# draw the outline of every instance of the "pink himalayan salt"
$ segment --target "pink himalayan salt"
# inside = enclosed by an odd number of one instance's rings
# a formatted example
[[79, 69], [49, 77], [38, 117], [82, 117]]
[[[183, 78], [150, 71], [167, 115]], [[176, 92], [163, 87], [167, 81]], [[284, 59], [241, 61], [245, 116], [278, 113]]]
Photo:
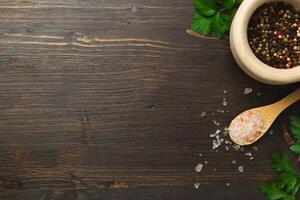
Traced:
[[230, 134], [231, 139], [236, 143], [240, 145], [245, 145], [249, 143], [254, 142], [262, 133], [265, 123], [265, 119], [263, 114], [255, 111], [245, 111], [234, 119], [231, 123], [229, 128]]

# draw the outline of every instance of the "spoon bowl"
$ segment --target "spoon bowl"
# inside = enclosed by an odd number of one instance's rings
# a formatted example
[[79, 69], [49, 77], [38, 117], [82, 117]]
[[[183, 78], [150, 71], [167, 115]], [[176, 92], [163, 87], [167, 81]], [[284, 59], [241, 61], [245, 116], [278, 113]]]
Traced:
[[[283, 99], [275, 103], [265, 106], [251, 109], [246, 111], [242, 113], [232, 120], [232, 121], [229, 127], [229, 135], [232, 141], [237, 144], [242, 145], [248, 145], [252, 144], [261, 138], [268, 130], [282, 111], [297, 101], [300, 100], [300, 88], [295, 91]], [[247, 116], [248, 113], [248, 117], [252, 117], [253, 115], [257, 115], [259, 119], [263, 120], [262, 121], [262, 125], [261, 123], [259, 128], [256, 124], [252, 124], [254, 128], [255, 132], [253, 132], [253, 135], [247, 135], [239, 137], [239, 133], [238, 135], [235, 130], [236, 125], [237, 127], [236, 123], [244, 123], [241, 125], [245, 125], [244, 128], [243, 128], [239, 130], [244, 131], [245, 134], [249, 127], [249, 122], [250, 121], [245, 121], [243, 117], [243, 116]]]

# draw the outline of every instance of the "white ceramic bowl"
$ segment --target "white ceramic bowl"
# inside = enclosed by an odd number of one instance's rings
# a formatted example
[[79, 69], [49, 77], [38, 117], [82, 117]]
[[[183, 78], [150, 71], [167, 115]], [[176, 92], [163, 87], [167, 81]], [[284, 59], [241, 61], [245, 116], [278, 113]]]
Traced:
[[[268, 66], [258, 59], [252, 51], [249, 45], [247, 35], [247, 29], [249, 21], [254, 12], [262, 5], [265, 3], [274, 2], [279, 2], [280, 0], [244, 0], [240, 6], [235, 16], [231, 27], [230, 36], [230, 43], [232, 52], [234, 57], [236, 61], [243, 70], [249, 75], [253, 78], [264, 83], [275, 85], [281, 85], [293, 83], [300, 82], [300, 66], [289, 69], [278, 69]], [[295, 8], [300, 9], [300, 0], [281, 0], [287, 3], [289, 3], [295, 6]]]

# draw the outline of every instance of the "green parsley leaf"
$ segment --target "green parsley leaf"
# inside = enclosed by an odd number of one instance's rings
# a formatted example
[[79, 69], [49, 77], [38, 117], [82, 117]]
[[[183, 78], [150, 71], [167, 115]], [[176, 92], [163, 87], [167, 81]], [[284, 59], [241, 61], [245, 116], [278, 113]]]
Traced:
[[223, 21], [226, 31], [230, 31], [231, 24], [234, 17], [236, 13], [237, 9], [238, 8], [233, 8], [227, 11], [223, 12], [222, 16], [224, 20], [224, 23]]
[[213, 0], [194, 0], [195, 6], [198, 13], [204, 16], [210, 16], [214, 15], [217, 11], [216, 12], [217, 7], [215, 1]]
[[221, 14], [218, 12], [215, 16], [213, 22], [213, 29], [216, 34], [217, 38], [219, 38], [220, 39], [224, 34], [226, 30], [226, 26], [223, 18]]
[[[298, 173], [296, 172], [287, 155], [282, 153], [274, 153], [272, 156], [272, 168], [280, 173], [279, 178], [275, 181], [270, 183], [266, 183], [260, 186], [261, 190], [269, 200], [295, 200], [298, 192], [300, 188], [300, 178]], [[300, 156], [300, 122], [300, 117], [295, 116], [291, 116], [291, 125], [290, 129], [297, 140], [296, 144], [290, 146], [290, 150]]]
[[193, 24], [192, 25], [192, 29], [198, 32], [202, 32], [205, 36], [206, 35], [210, 34], [212, 30], [212, 27], [213, 23], [212, 25], [213, 18], [209, 17], [204, 17], [196, 13], [194, 17], [195, 20]]
[[290, 150], [295, 153], [299, 155], [300, 155], [300, 143], [296, 143], [298, 144], [295, 144], [291, 146], [290, 145]]
[[[294, 136], [297, 140], [300, 140], [300, 117], [296, 116], [292, 116], [290, 117], [291, 119], [291, 125], [290, 130]], [[300, 152], [299, 152], [296, 154], [300, 154]], [[296, 152], [292, 150], [293, 152], [297, 153]]]
[[298, 176], [292, 173], [282, 173], [277, 181], [277, 186], [290, 194], [294, 195], [298, 192], [300, 185], [300, 181]]
[[291, 121], [291, 125], [295, 127], [300, 128], [300, 117], [298, 116], [294, 116], [294, 115], [290, 117]]
[[296, 198], [290, 195], [282, 190], [274, 183], [267, 183], [260, 185], [260, 187], [261, 190], [266, 196], [269, 200], [296, 200]]
[[211, 32], [215, 32], [215, 33], [218, 38], [222, 38], [225, 33], [229, 32], [232, 21], [235, 14], [239, 5], [243, 0], [194, 0], [196, 10], [196, 14], [194, 17], [194, 21], [191, 27], [193, 31], [199, 32], [205, 35], [209, 35]]
[[230, 9], [231, 8], [236, 4], [236, 0], [218, 0], [219, 3], [223, 5], [226, 9]]
[[287, 155], [282, 153], [275, 153], [273, 154], [272, 155], [272, 168], [277, 171], [282, 172], [290, 172], [296, 174], [295, 170], [290, 161]]
[[290, 130], [294, 136], [297, 140], [300, 140], [300, 128], [295, 126], [291, 126], [290, 129]]

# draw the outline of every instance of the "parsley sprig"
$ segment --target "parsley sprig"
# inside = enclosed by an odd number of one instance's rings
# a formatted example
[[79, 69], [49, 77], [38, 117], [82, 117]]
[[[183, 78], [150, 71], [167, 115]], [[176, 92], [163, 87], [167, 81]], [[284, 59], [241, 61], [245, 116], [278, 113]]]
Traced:
[[194, 16], [194, 21], [191, 27], [193, 31], [199, 32], [205, 35], [209, 35], [211, 32], [215, 32], [215, 33], [218, 38], [222, 38], [224, 34], [230, 30], [231, 23], [239, 5], [243, 0], [194, 0], [195, 8], [196, 8], [196, 12]]
[[269, 183], [265, 183], [260, 186], [261, 191], [262, 191], [269, 200], [296, 200], [296, 195], [299, 189], [300, 185], [300, 179], [298, 173], [296, 172], [287, 155], [282, 153], [274, 153], [272, 156], [272, 168], [277, 171], [281, 173], [280, 174], [277, 180]]
[[[300, 188], [300, 177], [299, 172], [297, 172], [286, 154], [280, 153], [276, 153], [272, 155], [272, 168], [280, 173], [280, 174], [277, 180], [272, 182], [262, 184], [260, 187], [261, 190], [269, 200], [295, 200], [298, 192]], [[299, 156], [300, 156], [300, 117], [296, 116], [291, 116], [291, 125], [290, 129], [292, 133], [297, 140], [297, 142], [290, 147], [290, 150]]]
[[[290, 129], [294, 136], [297, 140], [296, 144], [292, 145], [290, 148], [291, 151], [295, 153], [299, 156], [300, 156], [300, 117], [296, 116], [291, 116], [291, 125]], [[300, 158], [299, 159], [300, 161]]]

